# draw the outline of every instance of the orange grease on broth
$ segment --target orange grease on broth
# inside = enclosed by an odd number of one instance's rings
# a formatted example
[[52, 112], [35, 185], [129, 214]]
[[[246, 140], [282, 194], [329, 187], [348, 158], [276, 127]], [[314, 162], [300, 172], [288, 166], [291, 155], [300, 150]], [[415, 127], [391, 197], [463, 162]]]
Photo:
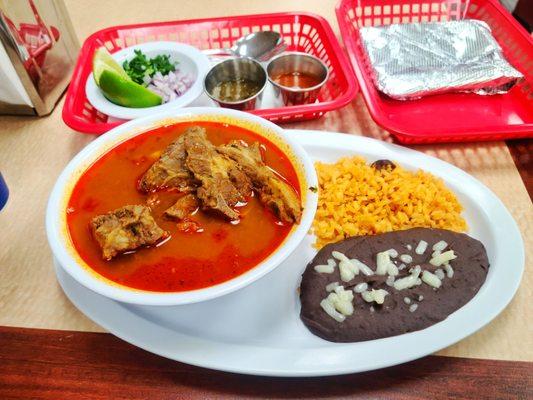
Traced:
[[190, 218], [202, 227], [202, 232], [182, 232], [177, 229], [177, 223], [164, 218], [162, 213], [182, 195], [176, 192], [158, 192], [161, 202], [152, 208], [152, 213], [159, 226], [170, 233], [170, 239], [150, 248], [143, 248], [108, 261], [102, 260], [100, 249], [89, 229], [89, 223], [92, 218], [129, 204], [146, 204], [147, 196], [137, 190], [137, 181], [159, 156], [162, 150], [183, 133], [188, 126], [199, 125], [205, 127], [212, 143], [218, 145], [234, 140], [243, 140], [250, 144], [258, 140], [263, 146], [265, 163], [289, 182], [299, 192], [297, 174], [287, 156], [276, 146], [266, 139], [246, 129], [215, 122], [186, 122], [158, 128], [144, 133], [118, 145], [105, 154], [85, 171], [75, 186], [68, 203], [67, 222], [72, 242], [79, 255], [93, 270], [114, 282], [137, 289], [160, 292], [177, 292], [197, 289], [219, 284], [242, 274], [255, 266], [267, 257], [281, 244], [293, 225], [282, 223], [254, 197], [250, 198], [247, 205], [239, 209], [241, 220], [237, 225], [199, 211]]

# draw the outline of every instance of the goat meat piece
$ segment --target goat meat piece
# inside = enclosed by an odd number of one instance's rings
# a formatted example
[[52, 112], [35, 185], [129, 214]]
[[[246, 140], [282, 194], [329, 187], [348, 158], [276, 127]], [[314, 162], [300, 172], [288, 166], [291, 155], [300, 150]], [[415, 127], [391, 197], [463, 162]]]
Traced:
[[193, 190], [195, 186], [192, 174], [185, 165], [186, 154], [184, 146], [184, 137], [182, 135], [165, 149], [160, 157], [146, 172], [142, 177], [139, 184], [140, 190], [147, 193], [166, 188], [176, 188], [183, 192], [189, 192]]
[[251, 179], [254, 188], [258, 193], [260, 201], [269, 208], [284, 222], [299, 223], [301, 218], [302, 210], [301, 204], [296, 192], [290, 185], [283, 180], [272, 170], [266, 166], [262, 159], [259, 143], [255, 143], [251, 146], [247, 146], [239, 141], [232, 141], [228, 145], [220, 146], [219, 151], [235, 161], [246, 175]]
[[161, 229], [155, 221], [150, 212], [150, 208], [142, 205], [128, 205], [105, 214], [97, 216], [91, 220], [90, 225], [93, 235], [100, 246], [102, 251], [102, 255], [105, 260], [110, 260], [119, 254], [136, 249], [142, 246], [151, 245], [155, 243], [162, 238], [167, 237], [168, 233]]
[[172, 219], [182, 220], [194, 212], [198, 208], [199, 204], [197, 197], [193, 194], [188, 194], [181, 197], [176, 201], [174, 205], [169, 208], [164, 212], [166, 216]]
[[190, 127], [184, 135], [184, 142], [187, 155], [185, 163], [200, 185], [197, 190], [197, 195], [201, 202], [203, 210], [213, 210], [232, 220], [237, 219], [239, 215], [232, 207], [245, 200], [245, 196], [251, 192], [251, 185], [249, 180], [239, 173], [237, 165], [234, 161], [219, 153], [213, 145], [207, 138], [205, 129], [198, 127]]

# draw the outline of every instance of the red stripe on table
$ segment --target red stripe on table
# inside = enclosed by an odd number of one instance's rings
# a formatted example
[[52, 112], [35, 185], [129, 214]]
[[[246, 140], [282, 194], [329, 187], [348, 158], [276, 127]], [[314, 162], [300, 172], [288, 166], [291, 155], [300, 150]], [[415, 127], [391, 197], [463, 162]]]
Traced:
[[193, 398], [226, 399], [261, 397], [272, 398], [342, 397], [346, 396], [379, 399], [474, 398], [522, 399], [533, 398], [533, 363], [473, 359], [431, 356], [403, 365], [372, 372], [333, 377], [300, 379], [255, 377], [214, 371], [190, 366], [162, 358], [132, 346], [109, 334], [0, 327], [0, 399], [172, 399]]

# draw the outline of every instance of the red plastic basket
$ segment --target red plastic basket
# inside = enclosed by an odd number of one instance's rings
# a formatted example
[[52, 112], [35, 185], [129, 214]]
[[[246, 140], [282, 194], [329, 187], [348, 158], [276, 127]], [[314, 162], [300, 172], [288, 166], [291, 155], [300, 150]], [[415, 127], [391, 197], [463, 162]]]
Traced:
[[[342, 35], [367, 105], [375, 122], [393, 134], [402, 143], [423, 143], [498, 140], [529, 137], [533, 137], [533, 39], [496, 0], [429, 0], [425, 1], [409, 0], [342, 0], [337, 7], [336, 12]], [[418, 100], [406, 101], [394, 100], [378, 92], [373, 83], [371, 69], [365, 51], [362, 47], [358, 28], [366, 26], [377, 26], [398, 23], [467, 19], [481, 19], [491, 27], [493, 34], [501, 46], [507, 59], [524, 74], [525, 80], [504, 95], [483, 96], [472, 94], [445, 94], [426, 97]]]
[[93, 53], [99, 46], [106, 46], [111, 53], [135, 44], [159, 40], [177, 41], [190, 44], [201, 49], [229, 48], [240, 37], [249, 33], [264, 30], [273, 30], [281, 33], [289, 50], [304, 51], [320, 58], [330, 67], [330, 78], [321, 91], [319, 102], [312, 104], [272, 109], [253, 110], [253, 113], [275, 122], [284, 122], [317, 118], [327, 112], [341, 107], [349, 103], [355, 96], [358, 90], [355, 77], [348, 61], [328, 22], [320, 16], [307, 13], [277, 13], [180, 21], [111, 27], [97, 32], [87, 38], [82, 47], [67, 94], [63, 110], [63, 119], [68, 126], [80, 132], [102, 134], [125, 121], [108, 121], [108, 117], [94, 109], [86, 99], [85, 90], [85, 83], [91, 71]]

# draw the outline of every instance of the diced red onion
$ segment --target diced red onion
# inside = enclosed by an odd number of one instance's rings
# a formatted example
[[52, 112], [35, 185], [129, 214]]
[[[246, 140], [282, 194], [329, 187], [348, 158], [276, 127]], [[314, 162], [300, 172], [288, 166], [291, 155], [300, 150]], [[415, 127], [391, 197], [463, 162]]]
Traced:
[[160, 72], [156, 72], [152, 78], [148, 82], [147, 88], [162, 97], [164, 104], [172, 101], [183, 95], [192, 85], [194, 81], [193, 77], [189, 74], [184, 73], [177, 69], [173, 72], [169, 72], [165, 77]]

